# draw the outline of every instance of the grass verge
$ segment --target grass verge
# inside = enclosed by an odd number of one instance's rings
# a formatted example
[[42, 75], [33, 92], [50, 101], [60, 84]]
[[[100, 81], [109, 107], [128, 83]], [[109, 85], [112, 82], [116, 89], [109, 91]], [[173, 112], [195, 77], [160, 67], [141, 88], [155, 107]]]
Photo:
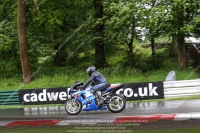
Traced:
[[[123, 133], [198, 133], [200, 129], [200, 127], [186, 128], [171, 129], [165, 130], [136, 130], [135, 132], [133, 127], [131, 131], [131, 129], [117, 130], [112, 129], [112, 130], [105, 129], [97, 130], [85, 130], [73, 129], [71, 130], [64, 126], [54, 126], [48, 127], [50, 126], [33, 127], [29, 126], [31, 127], [1, 127], [0, 130], [1, 133], [9, 132], [10, 133], [40, 133], [44, 132], [53, 133], [87, 133], [100, 133], [105, 132], [114, 133], [118, 132]], [[78, 128], [77, 126], [76, 128]]]

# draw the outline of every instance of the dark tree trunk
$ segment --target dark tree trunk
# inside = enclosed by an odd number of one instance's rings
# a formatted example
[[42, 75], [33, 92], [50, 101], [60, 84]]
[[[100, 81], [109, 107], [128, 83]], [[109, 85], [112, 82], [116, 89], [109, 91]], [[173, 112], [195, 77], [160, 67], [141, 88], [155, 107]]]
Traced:
[[180, 36], [179, 38], [178, 36], [178, 56], [179, 68], [181, 69], [185, 69], [187, 66], [188, 59], [187, 58], [186, 48], [185, 43], [184, 36]]
[[[95, 28], [95, 38], [94, 42], [95, 48], [95, 66], [98, 68], [102, 68], [106, 67], [107, 63], [105, 51], [104, 37], [104, 24], [100, 23], [102, 24], [97, 24]], [[101, 2], [103, 1], [99, 0], [94, 0], [94, 5], [95, 13], [94, 17], [96, 20], [103, 17], [103, 6]]]
[[[178, 44], [178, 59], [179, 67], [180, 69], [184, 69], [186, 68], [188, 64], [188, 60], [186, 50], [186, 46], [184, 37], [185, 37], [184, 33], [182, 33], [181, 28], [179, 28], [184, 26], [184, 22], [183, 17], [184, 19], [184, 13], [182, 9], [177, 12], [178, 17], [177, 15], [178, 19], [178, 29], [179, 29], [177, 38]], [[183, 9], [183, 6], [182, 7]]]
[[151, 42], [152, 56], [152, 62], [154, 68], [155, 66], [155, 42], [154, 38], [151, 38]]
[[172, 42], [170, 46], [170, 57], [173, 58], [177, 58], [178, 56], [178, 55], [177, 52], [178, 54], [177, 49], [177, 44], [178, 46], [177, 41], [178, 38], [175, 36], [172, 37]]
[[63, 63], [66, 62], [67, 56], [66, 55], [65, 48], [66, 50], [66, 45], [61, 46], [63, 47], [58, 47], [61, 45], [59, 44], [58, 44], [54, 46], [54, 50], [56, 51], [55, 55], [53, 59], [53, 64], [56, 66], [62, 66]]
[[27, 45], [26, 34], [25, 17], [25, 1], [23, 0], [18, 0], [18, 34], [20, 49], [20, 55], [22, 68], [23, 76], [23, 81], [24, 83], [28, 83], [31, 82], [31, 71], [29, 63], [28, 52]]
[[134, 61], [133, 48], [132, 43], [130, 43], [129, 46], [129, 56], [130, 60], [129, 58], [130, 63], [130, 67], [133, 67], [134, 65]]
[[126, 43], [128, 47], [128, 50], [129, 54], [128, 52], [129, 59], [129, 63], [127, 63], [131, 66], [129, 67], [134, 67], [135, 66], [135, 62], [133, 50], [134, 46], [133, 45], [135, 34], [134, 29], [135, 31], [135, 23], [133, 18], [131, 25], [130, 26], [130, 30], [129, 28], [130, 31], [127, 36], [127, 38], [130, 38], [126, 40]]
[[134, 39], [132, 35], [131, 39], [127, 44], [127, 45], [129, 49], [129, 59], [130, 67], [133, 67], [134, 65], [134, 60], [133, 47], [133, 41]]

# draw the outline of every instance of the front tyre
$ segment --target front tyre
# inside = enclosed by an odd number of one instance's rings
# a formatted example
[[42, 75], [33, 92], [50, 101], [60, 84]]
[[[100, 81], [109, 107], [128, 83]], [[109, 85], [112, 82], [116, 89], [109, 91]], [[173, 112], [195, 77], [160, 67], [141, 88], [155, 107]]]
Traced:
[[120, 95], [114, 94], [116, 95], [112, 95], [110, 99], [110, 101], [114, 101], [114, 103], [111, 103], [107, 105], [107, 107], [110, 111], [114, 113], [118, 113], [122, 111], [123, 111], [126, 106], [126, 100], [124, 99], [125, 98]]
[[65, 111], [70, 115], [76, 115], [80, 113], [82, 109], [82, 102], [81, 104], [78, 100], [72, 99], [70, 99], [66, 101], [65, 106]]

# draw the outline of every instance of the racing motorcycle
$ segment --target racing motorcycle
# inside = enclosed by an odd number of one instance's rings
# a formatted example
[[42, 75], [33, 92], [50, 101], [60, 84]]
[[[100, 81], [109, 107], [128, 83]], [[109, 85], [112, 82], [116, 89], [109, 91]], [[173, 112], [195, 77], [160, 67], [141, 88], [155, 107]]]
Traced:
[[66, 102], [65, 105], [65, 111], [70, 115], [76, 115], [83, 111], [102, 110], [109, 109], [111, 112], [116, 113], [123, 111], [126, 105], [126, 101], [123, 95], [121, 94], [116, 94], [116, 91], [120, 89], [125, 85], [123, 84], [112, 84], [97, 92], [98, 93], [102, 93], [99, 95], [101, 95], [104, 101], [103, 104], [99, 105], [97, 104], [99, 99], [92, 94], [91, 91], [91, 87], [93, 86], [88, 86], [87, 88], [83, 90], [82, 87], [83, 83], [80, 81], [78, 81], [71, 87], [68, 93], [68, 97]]

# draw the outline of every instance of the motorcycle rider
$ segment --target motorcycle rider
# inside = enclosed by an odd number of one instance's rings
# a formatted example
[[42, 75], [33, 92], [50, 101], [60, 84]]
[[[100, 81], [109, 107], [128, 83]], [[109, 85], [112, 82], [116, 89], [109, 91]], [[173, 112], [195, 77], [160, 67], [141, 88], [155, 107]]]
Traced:
[[97, 104], [99, 107], [102, 103], [103, 105], [104, 100], [102, 96], [101, 95], [101, 90], [107, 87], [108, 85], [108, 83], [106, 79], [103, 74], [99, 73], [101, 72], [96, 71], [96, 67], [95, 66], [92, 66], [88, 67], [86, 71], [90, 77], [84, 85], [82, 86], [84, 90], [92, 81], [94, 84], [94, 86], [92, 86], [91, 90], [90, 90], [97, 99]]

